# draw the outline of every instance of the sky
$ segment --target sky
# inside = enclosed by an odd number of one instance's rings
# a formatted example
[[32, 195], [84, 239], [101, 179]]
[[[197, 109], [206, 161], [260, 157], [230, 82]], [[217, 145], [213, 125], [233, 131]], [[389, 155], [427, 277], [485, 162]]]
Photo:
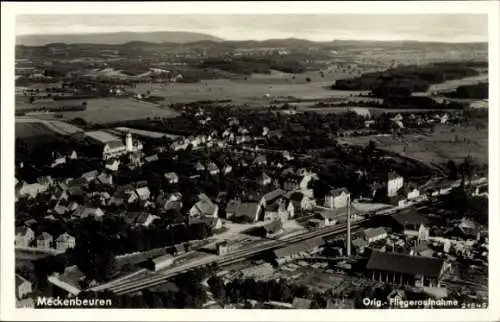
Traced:
[[72, 34], [114, 32], [185, 31], [207, 33], [228, 40], [259, 40], [279, 38], [298, 38], [316, 41], [329, 41], [337, 39], [368, 40], [405, 40], [459, 42], [488, 42], [488, 15], [474, 14], [325, 14], [309, 14], [229, 15], [201, 14], [180, 15], [93, 15], [20, 15], [16, 17], [16, 35], [39, 34]]

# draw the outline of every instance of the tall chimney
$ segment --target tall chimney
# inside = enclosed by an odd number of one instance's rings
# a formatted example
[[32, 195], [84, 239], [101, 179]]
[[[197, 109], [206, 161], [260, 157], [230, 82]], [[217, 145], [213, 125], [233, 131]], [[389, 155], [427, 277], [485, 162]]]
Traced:
[[351, 199], [349, 194], [348, 198], [347, 211], [347, 256], [350, 257], [351, 257]]

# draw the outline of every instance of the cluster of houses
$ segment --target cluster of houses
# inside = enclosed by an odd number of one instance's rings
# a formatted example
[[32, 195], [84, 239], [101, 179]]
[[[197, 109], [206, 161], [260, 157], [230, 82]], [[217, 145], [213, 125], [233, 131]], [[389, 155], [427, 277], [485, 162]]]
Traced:
[[47, 232], [43, 232], [37, 235], [35, 233], [30, 227], [16, 227], [15, 244], [16, 248], [28, 248], [35, 247], [40, 250], [54, 250], [61, 252], [63, 252], [70, 248], [74, 248], [76, 244], [75, 238], [67, 233], [64, 233], [55, 238]]

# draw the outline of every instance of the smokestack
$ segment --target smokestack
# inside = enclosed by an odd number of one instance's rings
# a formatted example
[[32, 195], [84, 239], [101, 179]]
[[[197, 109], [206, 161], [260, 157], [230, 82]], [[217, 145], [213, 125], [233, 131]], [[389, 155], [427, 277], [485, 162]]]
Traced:
[[349, 194], [348, 198], [347, 211], [347, 257], [351, 257], [351, 199]]

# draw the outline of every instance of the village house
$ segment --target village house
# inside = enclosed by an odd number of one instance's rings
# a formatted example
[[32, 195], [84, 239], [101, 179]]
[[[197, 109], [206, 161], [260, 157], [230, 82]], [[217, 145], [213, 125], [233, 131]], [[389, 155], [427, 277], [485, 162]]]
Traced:
[[159, 196], [156, 199], [156, 205], [157, 209], [165, 211], [174, 209], [179, 210], [182, 208], [182, 195], [180, 192], [177, 192], [166, 195], [163, 193]]
[[15, 277], [16, 283], [16, 295], [18, 300], [22, 300], [23, 299], [28, 295], [32, 293], [32, 283], [25, 279], [25, 278], [18, 274], [17, 273]]
[[72, 236], [67, 233], [62, 233], [55, 241], [56, 245], [56, 249], [63, 252], [70, 248], [74, 248], [76, 244], [76, 242], [75, 237]]
[[309, 221], [310, 224], [316, 227], [321, 227], [328, 226], [336, 224], [341, 217], [347, 217], [347, 211], [344, 207], [339, 209], [332, 209], [324, 210], [314, 215], [315, 216], [311, 219]]
[[23, 182], [17, 187], [16, 188], [16, 200], [17, 200], [22, 197], [35, 198], [41, 193], [45, 192], [50, 188], [50, 184], [42, 184], [38, 182], [30, 184]]
[[130, 225], [140, 226], [144, 227], [148, 227], [152, 224], [155, 219], [159, 218], [159, 217], [146, 212], [126, 212], [125, 215], [125, 221]]
[[250, 222], [257, 222], [260, 216], [261, 208], [257, 202], [242, 202], [237, 204], [233, 211], [234, 204], [230, 206], [229, 213], [226, 208], [226, 214], [228, 219], [234, 220], [238, 220], [238, 221], [242, 220]]
[[73, 151], [66, 157], [72, 160], [76, 160], [78, 157], [77, 152], [75, 150], [71, 150]]
[[288, 209], [291, 218], [294, 218], [296, 213], [300, 213], [304, 212], [311, 211], [315, 208], [316, 204], [315, 199], [311, 198], [303, 193], [301, 192], [289, 192], [285, 197], [289, 200]]
[[325, 240], [320, 237], [316, 237], [318, 238], [309, 239], [302, 242], [296, 243], [277, 249], [273, 251], [273, 259], [276, 264], [281, 265], [294, 259], [302, 257], [307, 253], [311, 254], [319, 252], [325, 244]]
[[144, 187], [140, 187], [135, 190], [138, 200], [143, 201], [147, 200], [150, 198], [151, 194], [150, 189], [146, 186]]
[[356, 254], [362, 254], [369, 245], [368, 241], [366, 239], [362, 238], [357, 238], [353, 240], [352, 240], [351, 244], [354, 249]]
[[100, 208], [96, 208], [84, 206], [78, 206], [78, 208], [73, 212], [72, 216], [81, 219], [89, 217], [93, 217], [96, 219], [101, 218], [104, 216], [104, 212]]
[[284, 223], [288, 220], [289, 214], [286, 208], [286, 204], [284, 200], [279, 200], [279, 201], [272, 204], [266, 206], [264, 212], [264, 220], [280, 220]]
[[203, 216], [210, 217], [214, 217], [214, 218], [218, 217], [218, 205], [217, 205], [210, 200], [205, 194], [201, 194], [198, 196], [199, 200], [195, 205], [191, 206], [193, 207], [189, 210], [189, 215], [192, 216], [202, 217]]
[[36, 238], [37, 248], [39, 249], [43, 249], [47, 250], [52, 248], [51, 247], [53, 242], [53, 236], [47, 233], [47, 232], [43, 232], [38, 236]]
[[53, 161], [51, 165], [51, 168], [54, 168], [58, 166], [66, 163], [66, 157], [57, 152], [53, 152], [53, 153], [52, 157]]
[[254, 160], [253, 164], [260, 166], [267, 165], [267, 158], [263, 155], [258, 155]]
[[388, 173], [387, 188], [387, 196], [390, 197], [396, 196], [398, 191], [403, 187], [403, 183], [404, 183], [403, 177], [392, 171]]
[[120, 165], [120, 161], [117, 159], [110, 159], [105, 162], [105, 168], [111, 171], [118, 171]]
[[228, 173], [232, 172], [233, 169], [231, 165], [226, 165], [225, 167], [224, 165], [223, 172], [224, 174], [228, 174]]
[[211, 175], [215, 175], [219, 174], [220, 171], [216, 164], [212, 162], [210, 162], [207, 166], [207, 170]]
[[325, 197], [325, 199], [324, 206], [331, 209], [338, 209], [347, 207], [350, 200], [350, 192], [345, 188], [338, 188], [340, 189], [331, 190]]
[[61, 205], [57, 204], [52, 210], [53, 213], [60, 215], [60, 216], [70, 212], [70, 209], [68, 207]]
[[20, 247], [29, 247], [34, 239], [35, 239], [35, 234], [33, 230], [31, 228], [27, 227], [16, 227], [15, 244], [15, 246]]
[[269, 205], [282, 198], [284, 198], [286, 191], [285, 191], [281, 189], [276, 189], [274, 190], [269, 192], [263, 195], [260, 199], [259, 206], [262, 207]]
[[420, 190], [417, 188], [413, 186], [409, 186], [406, 190], [406, 198], [409, 200], [413, 200], [417, 199], [420, 195]]
[[113, 183], [113, 176], [104, 172], [102, 172], [97, 176], [96, 180], [99, 184], [108, 185], [112, 185]]
[[69, 196], [66, 190], [65, 189], [61, 189], [55, 188], [57, 189], [54, 189], [51, 195], [50, 200], [57, 202], [57, 203], [67, 201], [69, 197]]
[[83, 179], [88, 183], [89, 183], [96, 179], [99, 173], [97, 170], [93, 170], [82, 174], [81, 177]]
[[154, 155], [146, 156], [144, 158], [144, 162], [147, 163], [155, 162], [159, 160], [159, 158], [157, 154], [152, 154]]
[[413, 236], [417, 236], [421, 225], [428, 226], [429, 220], [425, 217], [421, 216], [418, 212], [414, 207], [410, 207], [399, 211], [391, 216], [391, 220], [392, 230], [395, 232], [401, 232], [406, 235]]
[[197, 162], [195, 166], [195, 170], [198, 171], [205, 171], [206, 169], [204, 165], [200, 162]]
[[364, 230], [363, 232], [363, 236], [365, 240], [369, 243], [372, 243], [387, 238], [388, 235], [386, 231], [383, 227], [379, 227], [375, 228], [369, 228]]
[[179, 178], [177, 174], [178, 173], [172, 172], [168, 172], [170, 173], [165, 173], [164, 176], [168, 183], [171, 184], [177, 184], [179, 182]]
[[[282, 181], [282, 185], [284, 190], [291, 191], [297, 190], [299, 187], [300, 182], [298, 177], [292, 176], [288, 176], [288, 175], [283, 178]], [[284, 177], [283, 174], [282, 177]]]
[[292, 157], [289, 151], [283, 151], [282, 153], [282, 157], [287, 161], [289, 161], [294, 160], [294, 159], [293, 155]]
[[259, 185], [264, 186], [265, 186], [270, 184], [272, 180], [271, 178], [267, 173], [263, 172], [259, 177], [257, 181], [258, 181]]

